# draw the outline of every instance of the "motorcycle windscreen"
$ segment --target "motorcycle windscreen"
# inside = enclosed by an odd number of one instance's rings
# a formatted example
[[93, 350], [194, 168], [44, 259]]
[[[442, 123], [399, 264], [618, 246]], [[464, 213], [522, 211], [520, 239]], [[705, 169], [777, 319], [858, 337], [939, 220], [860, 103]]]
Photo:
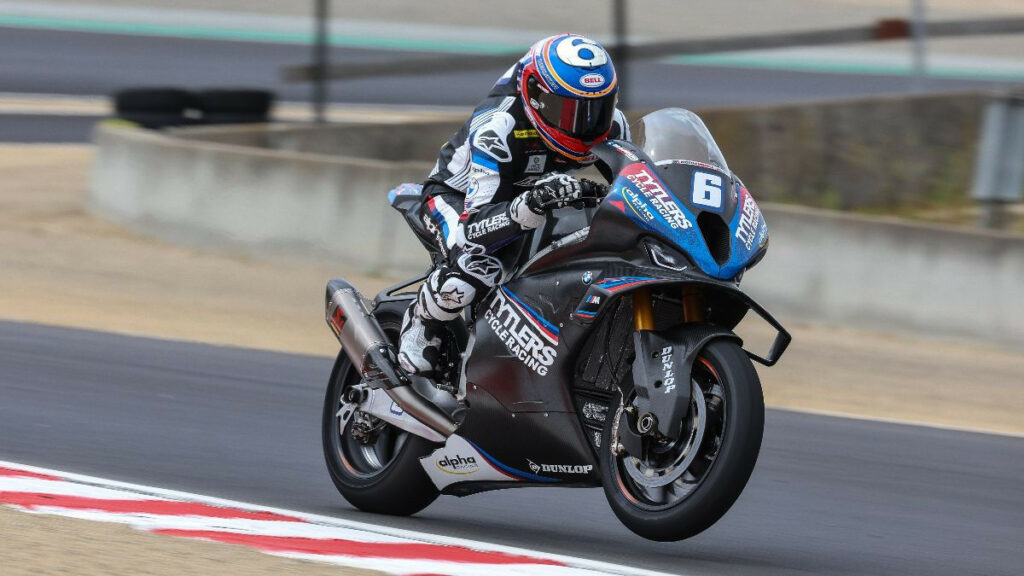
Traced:
[[654, 162], [673, 160], [686, 160], [704, 163], [718, 167], [726, 173], [730, 172], [723, 154], [703, 121], [693, 112], [679, 108], [666, 108], [651, 113], [643, 117], [632, 126], [633, 143], [643, 150]]

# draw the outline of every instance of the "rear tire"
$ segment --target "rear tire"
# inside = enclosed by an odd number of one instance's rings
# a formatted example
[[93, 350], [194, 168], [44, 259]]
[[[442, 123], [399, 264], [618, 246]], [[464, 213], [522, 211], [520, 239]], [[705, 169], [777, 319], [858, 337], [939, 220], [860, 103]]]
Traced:
[[[605, 427], [600, 457], [602, 479], [606, 496], [613, 511], [623, 524], [636, 534], [655, 541], [676, 541], [691, 537], [710, 527], [726, 513], [742, 492], [754, 468], [762, 440], [764, 421], [764, 409], [762, 389], [754, 367], [745, 353], [736, 343], [726, 340], [713, 340], [701, 351], [694, 365], [693, 379], [708, 390], [705, 397], [714, 403], [721, 399], [725, 406], [717, 416], [713, 404], [708, 404], [706, 434], [698, 448], [698, 456], [679, 480], [679, 487], [670, 486], [662, 503], [652, 501], [649, 493], [636, 483], [625, 468], [631, 455], [617, 456], [612, 451], [615, 442], [612, 436], [614, 424], [622, 415], [621, 410], [610, 410]], [[712, 379], [722, 388], [722, 396], [714, 396], [715, 384]]]
[[[353, 428], [356, 416], [351, 417], [344, 430], [339, 430], [339, 413], [344, 391], [360, 382], [360, 377], [343, 351], [338, 356], [331, 375], [323, 409], [322, 436], [325, 459], [331, 478], [341, 495], [356, 508], [368, 512], [405, 516], [415, 514], [433, 502], [440, 494], [420, 464], [419, 460], [440, 446], [383, 422], [376, 441], [384, 444], [369, 451], [354, 437]], [[392, 341], [396, 343], [406, 302], [389, 302], [382, 304], [375, 315], [384, 331]]]

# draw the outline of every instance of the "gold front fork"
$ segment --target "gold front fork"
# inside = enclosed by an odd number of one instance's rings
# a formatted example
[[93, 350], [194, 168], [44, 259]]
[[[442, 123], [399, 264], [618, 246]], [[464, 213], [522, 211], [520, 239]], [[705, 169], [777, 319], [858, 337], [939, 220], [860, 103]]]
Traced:
[[[633, 292], [634, 330], [638, 331], [645, 330], [655, 330], [654, 315], [650, 288], [641, 288]], [[682, 307], [683, 319], [685, 323], [699, 323], [705, 321], [704, 307], [701, 292], [696, 286], [688, 285], [683, 287], [682, 296]]]
[[645, 331], [654, 330], [654, 315], [650, 288], [640, 288], [633, 292], [634, 328], [635, 331]]
[[699, 323], [705, 320], [703, 301], [700, 291], [696, 286], [690, 285], [683, 286], [682, 297], [683, 318], [685, 323]]

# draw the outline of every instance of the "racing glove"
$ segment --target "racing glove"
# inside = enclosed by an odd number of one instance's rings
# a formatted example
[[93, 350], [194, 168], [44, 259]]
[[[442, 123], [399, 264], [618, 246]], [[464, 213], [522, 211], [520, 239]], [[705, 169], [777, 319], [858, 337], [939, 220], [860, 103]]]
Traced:
[[544, 214], [547, 210], [563, 207], [582, 198], [582, 187], [576, 179], [562, 173], [550, 173], [536, 181], [526, 200], [527, 205], [535, 214]]

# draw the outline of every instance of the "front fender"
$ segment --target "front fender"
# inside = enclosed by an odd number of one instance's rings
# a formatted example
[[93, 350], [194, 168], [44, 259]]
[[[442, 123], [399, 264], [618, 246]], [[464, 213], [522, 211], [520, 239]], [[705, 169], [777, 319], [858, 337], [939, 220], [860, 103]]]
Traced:
[[[698, 354], [710, 341], [717, 339], [730, 339], [742, 346], [742, 340], [730, 330], [718, 326], [702, 324], [682, 324], [664, 331], [634, 331], [634, 342], [636, 354], [632, 369], [633, 381], [639, 420], [651, 416], [660, 433], [673, 439], [679, 439], [683, 419], [687, 414], [691, 397], [691, 378], [692, 368]], [[639, 425], [638, 432], [645, 433], [650, 431], [650, 427]]]
[[740, 318], [748, 311], [752, 310], [776, 330], [777, 334], [766, 358], [746, 350], [750, 358], [766, 366], [772, 366], [777, 363], [792, 340], [790, 333], [769, 313], [760, 305], [734, 284], [720, 281], [708, 277], [689, 274], [686, 270], [673, 274], [652, 274], [650, 269], [639, 270], [633, 275], [604, 278], [591, 285], [571, 316], [572, 320], [584, 326], [589, 326], [607, 310], [612, 309], [612, 304], [618, 299], [641, 288], [656, 287], [681, 287], [685, 285], [695, 285], [706, 291], [713, 292], [727, 297], [731, 305], [739, 308], [736, 318]]

